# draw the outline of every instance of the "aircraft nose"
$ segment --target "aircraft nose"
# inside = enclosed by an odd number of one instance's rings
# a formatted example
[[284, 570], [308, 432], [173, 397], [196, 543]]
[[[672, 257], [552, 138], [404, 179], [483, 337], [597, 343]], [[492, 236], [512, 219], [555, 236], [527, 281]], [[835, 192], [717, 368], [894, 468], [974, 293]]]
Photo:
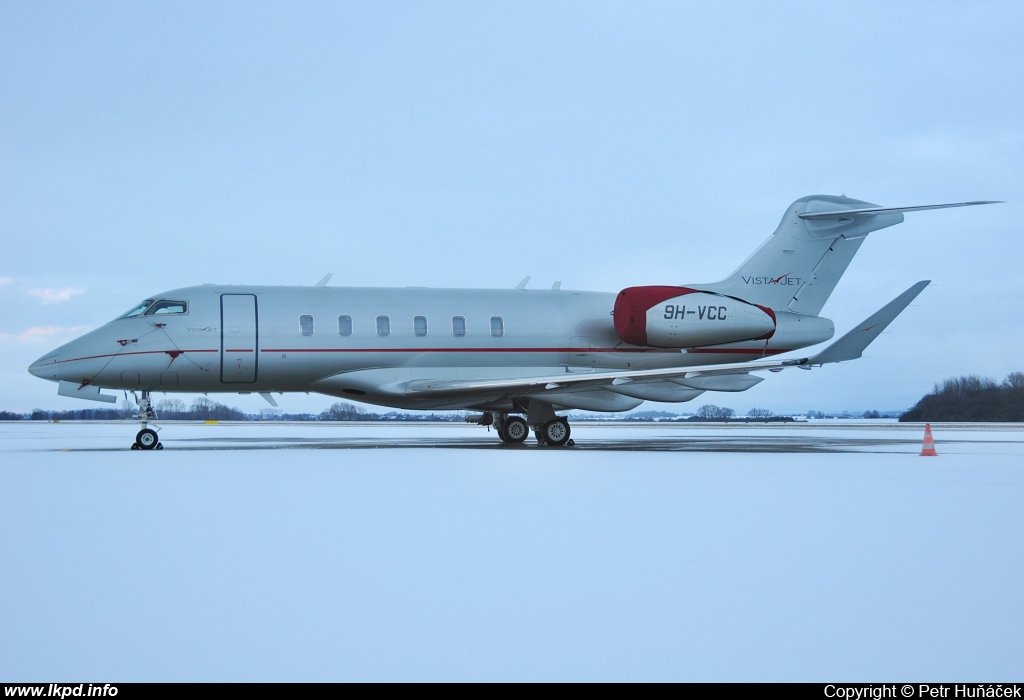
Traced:
[[59, 366], [60, 352], [53, 352], [40, 358], [31, 364], [28, 371], [35, 376], [41, 378], [54, 381], [59, 381]]

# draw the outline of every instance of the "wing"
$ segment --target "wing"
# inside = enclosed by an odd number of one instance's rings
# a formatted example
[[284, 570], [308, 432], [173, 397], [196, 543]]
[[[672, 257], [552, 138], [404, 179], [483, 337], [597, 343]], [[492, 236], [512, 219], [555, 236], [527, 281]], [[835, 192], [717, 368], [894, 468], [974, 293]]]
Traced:
[[491, 397], [552, 392], [580, 388], [661, 382], [666, 381], [694, 389], [724, 391], [741, 391], [761, 381], [762, 377], [750, 376], [750, 372], [779, 371], [794, 366], [806, 369], [827, 364], [860, 358], [863, 351], [920, 293], [931, 281], [921, 281], [912, 286], [856, 327], [816, 355], [799, 359], [723, 364], [711, 366], [632, 371], [619, 371], [580, 375], [563, 374], [512, 379], [439, 381], [421, 380], [411, 382], [406, 389], [408, 397], [427, 398], [441, 398], [463, 396]]

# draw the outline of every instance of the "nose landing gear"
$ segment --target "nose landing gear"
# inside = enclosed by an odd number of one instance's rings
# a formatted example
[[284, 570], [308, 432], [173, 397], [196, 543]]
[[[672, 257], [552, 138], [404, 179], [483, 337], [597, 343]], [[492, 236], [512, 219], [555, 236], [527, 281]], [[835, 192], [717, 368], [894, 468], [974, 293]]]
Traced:
[[137, 434], [136, 441], [132, 446], [136, 449], [162, 449], [162, 446], [155, 431], [151, 429], [147, 428], [142, 430]]
[[150, 392], [147, 390], [143, 390], [140, 397], [135, 397], [140, 411], [136, 417], [143, 428], [137, 433], [135, 442], [131, 446], [131, 450], [162, 450], [163, 446], [159, 439], [156, 431], [148, 427], [148, 422], [156, 419], [156, 415], [151, 405], [150, 398]]

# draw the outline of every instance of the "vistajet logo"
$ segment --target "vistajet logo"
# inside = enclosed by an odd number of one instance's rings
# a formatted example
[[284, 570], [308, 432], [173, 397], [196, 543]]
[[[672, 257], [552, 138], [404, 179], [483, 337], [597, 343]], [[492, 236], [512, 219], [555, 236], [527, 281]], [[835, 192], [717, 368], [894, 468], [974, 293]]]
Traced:
[[741, 276], [744, 284], [757, 286], [762, 285], [772, 285], [791, 286], [800, 285], [802, 282], [802, 278], [790, 276], [793, 273], [786, 273], [777, 277], [766, 276], [762, 277], [748, 276]]

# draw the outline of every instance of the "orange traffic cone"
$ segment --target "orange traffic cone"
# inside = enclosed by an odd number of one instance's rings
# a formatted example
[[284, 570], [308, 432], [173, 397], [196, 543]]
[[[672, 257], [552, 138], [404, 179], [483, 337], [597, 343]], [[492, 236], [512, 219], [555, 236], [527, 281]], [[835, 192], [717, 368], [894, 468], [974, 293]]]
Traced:
[[920, 456], [938, 456], [936, 450], [931, 430], [930, 423], [926, 423], [922, 452], [921, 451]]

